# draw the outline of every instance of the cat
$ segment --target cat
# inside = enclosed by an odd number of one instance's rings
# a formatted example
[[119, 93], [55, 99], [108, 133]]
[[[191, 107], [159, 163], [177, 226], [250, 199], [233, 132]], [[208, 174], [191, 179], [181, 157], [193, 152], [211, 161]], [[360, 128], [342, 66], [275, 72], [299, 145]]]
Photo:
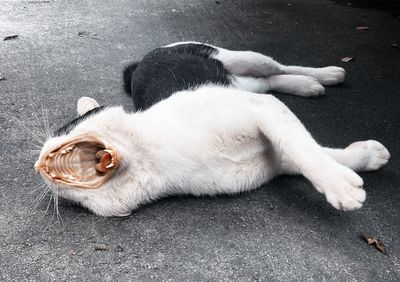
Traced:
[[225, 193], [232, 194], [257, 188], [278, 175], [289, 174], [303, 174], [334, 208], [346, 211], [360, 209], [366, 198], [362, 179], [355, 171], [374, 171], [386, 164], [391, 156], [388, 151], [380, 142], [372, 140], [355, 142], [343, 149], [326, 148], [319, 145], [292, 112], [278, 98], [266, 93], [271, 90], [306, 97], [324, 95], [324, 85], [334, 85], [344, 81], [346, 70], [334, 66], [315, 68], [283, 65], [262, 54], [250, 51], [235, 51], [197, 42], [179, 42], [150, 51], [140, 62], [134, 62], [127, 66], [123, 74], [125, 91], [132, 95], [136, 111], [132, 113], [125, 112], [122, 107], [103, 107], [90, 97], [80, 97], [77, 106], [78, 118], [60, 128], [44, 144], [35, 168], [56, 195], [78, 203], [100, 216], [127, 216], [141, 205], [172, 194], [214, 195]]

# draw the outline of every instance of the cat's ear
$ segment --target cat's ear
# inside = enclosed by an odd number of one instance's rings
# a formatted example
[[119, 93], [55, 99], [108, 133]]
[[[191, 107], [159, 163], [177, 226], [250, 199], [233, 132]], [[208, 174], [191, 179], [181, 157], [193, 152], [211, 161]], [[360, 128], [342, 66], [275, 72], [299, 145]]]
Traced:
[[79, 116], [81, 116], [85, 114], [87, 112], [95, 108], [99, 107], [99, 104], [93, 99], [89, 97], [82, 97], [78, 100], [77, 107], [77, 112]]

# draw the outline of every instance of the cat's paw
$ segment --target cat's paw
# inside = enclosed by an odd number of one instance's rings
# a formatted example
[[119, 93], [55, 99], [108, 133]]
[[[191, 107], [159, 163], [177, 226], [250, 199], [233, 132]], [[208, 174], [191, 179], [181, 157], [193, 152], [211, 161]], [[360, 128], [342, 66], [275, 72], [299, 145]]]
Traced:
[[325, 172], [323, 176], [314, 184], [318, 190], [325, 194], [327, 201], [334, 207], [339, 210], [349, 211], [361, 208], [366, 198], [366, 192], [362, 189], [363, 185], [363, 181], [361, 177], [357, 175], [353, 170], [341, 165], [335, 165], [334, 167], [328, 168], [324, 168]]
[[325, 88], [319, 83], [317, 79], [313, 77], [303, 76], [298, 80], [295, 85], [296, 89], [294, 91], [296, 95], [307, 97], [313, 97], [320, 96], [325, 94]]
[[318, 80], [322, 85], [335, 85], [343, 82], [345, 78], [345, 71], [343, 68], [334, 66], [327, 66], [329, 67], [318, 68], [313, 70], [312, 76]]
[[377, 141], [373, 140], [369, 140], [365, 141], [361, 141], [355, 142], [349, 145], [346, 149], [353, 150], [360, 150], [360, 154], [364, 154], [364, 165], [360, 169], [360, 171], [374, 171], [378, 169], [387, 164], [391, 156], [389, 152], [384, 145]]

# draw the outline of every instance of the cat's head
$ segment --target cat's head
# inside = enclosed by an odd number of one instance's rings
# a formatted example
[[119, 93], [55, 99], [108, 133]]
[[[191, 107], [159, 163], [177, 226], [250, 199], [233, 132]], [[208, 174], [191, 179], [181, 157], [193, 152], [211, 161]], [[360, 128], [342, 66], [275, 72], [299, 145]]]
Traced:
[[107, 108], [99, 106], [95, 100], [84, 96], [78, 101], [77, 110], [79, 116], [56, 131], [55, 136], [48, 139], [43, 146], [39, 158], [35, 164], [35, 169], [49, 186], [51, 190], [59, 196], [79, 203], [97, 214], [106, 216], [115, 215], [124, 215], [130, 212], [129, 204], [125, 202], [123, 189], [117, 175], [121, 175], [126, 171], [128, 162], [125, 147], [120, 133], [123, 128], [124, 119], [128, 114], [120, 107], [111, 107]]

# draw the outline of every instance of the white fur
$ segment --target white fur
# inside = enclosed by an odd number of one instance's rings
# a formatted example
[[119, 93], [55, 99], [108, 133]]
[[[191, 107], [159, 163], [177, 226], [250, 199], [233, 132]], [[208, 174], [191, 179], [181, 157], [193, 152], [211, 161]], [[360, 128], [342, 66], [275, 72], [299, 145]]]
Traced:
[[[122, 163], [116, 175], [99, 189], [84, 189], [65, 187], [48, 183], [61, 196], [80, 203], [95, 213], [104, 216], [119, 216], [128, 214], [140, 205], [171, 194], [213, 195], [223, 193], [236, 193], [257, 188], [277, 175], [299, 173], [308, 178], [317, 190], [325, 195], [328, 202], [338, 209], [349, 210], [360, 208], [366, 197], [362, 179], [352, 170], [363, 171], [375, 170], [387, 163], [390, 156], [384, 145], [372, 140], [354, 143], [345, 149], [324, 148], [319, 145], [290, 110], [274, 96], [254, 93], [276, 89], [303, 96], [314, 96], [323, 94], [323, 88], [320, 83], [325, 84], [343, 81], [345, 70], [335, 67], [316, 69], [297, 67], [286, 67], [261, 54], [246, 51], [237, 53], [220, 48], [218, 57], [231, 72], [235, 81], [232, 87], [207, 85], [191, 90], [178, 92], [143, 112], [127, 113], [120, 107], [108, 108], [82, 122], [69, 135], [48, 140], [42, 151], [42, 156], [72, 137], [85, 132], [94, 132], [114, 147], [122, 155]], [[85, 112], [79, 105], [90, 104], [85, 110], [96, 105], [86, 98], [78, 103], [78, 112]]]

